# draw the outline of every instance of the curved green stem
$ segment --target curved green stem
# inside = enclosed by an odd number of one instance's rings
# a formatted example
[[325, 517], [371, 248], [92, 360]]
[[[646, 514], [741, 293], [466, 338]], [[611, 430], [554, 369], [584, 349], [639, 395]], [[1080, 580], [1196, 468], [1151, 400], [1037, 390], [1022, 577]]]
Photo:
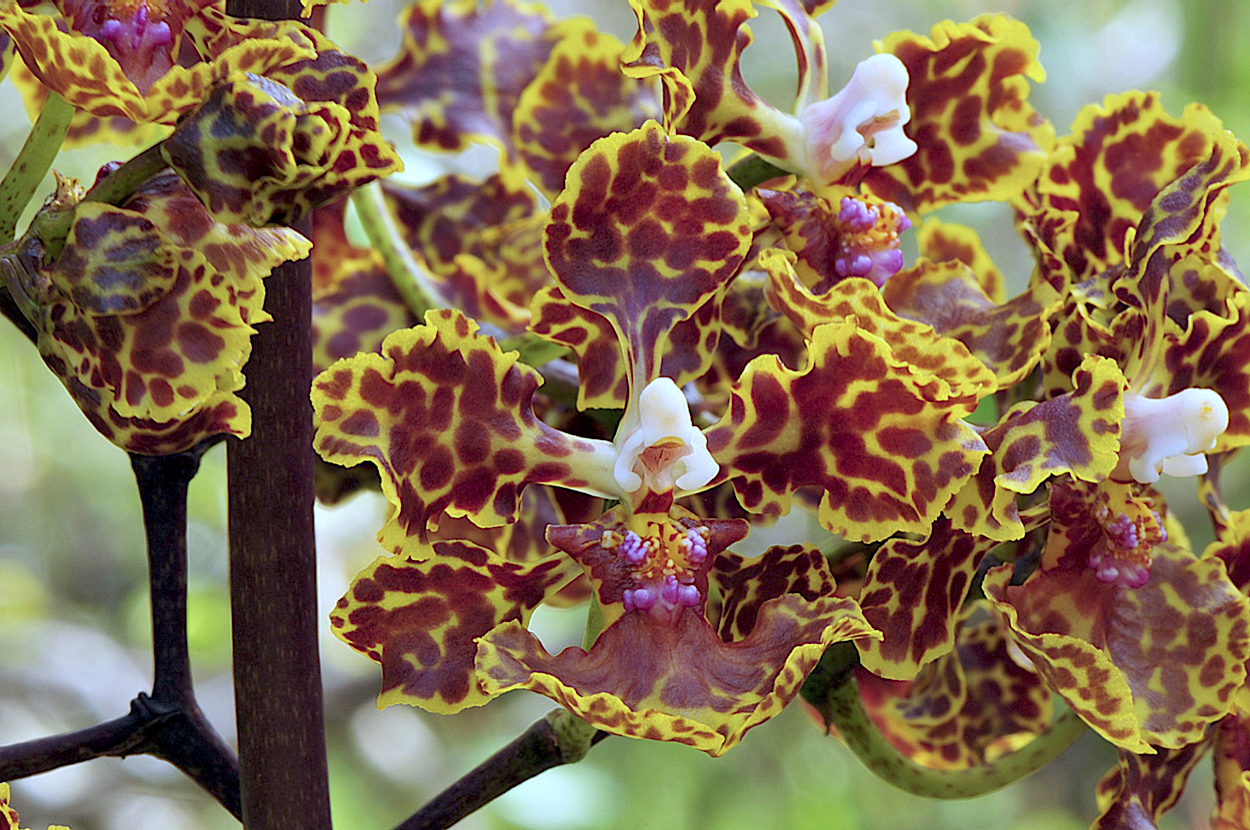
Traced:
[[426, 269], [417, 262], [385, 204], [380, 185], [376, 182], [354, 192], [351, 197], [369, 242], [381, 255], [390, 278], [411, 312], [420, 320], [428, 309], [442, 307]]
[[784, 170], [771, 162], [756, 154], [751, 154], [730, 166], [726, 172], [730, 179], [745, 192], [749, 191], [760, 184], [775, 178], [792, 175], [791, 171]]
[[13, 165], [0, 183], [0, 240], [7, 241], [13, 238], [21, 214], [34, 195], [61, 147], [77, 109], [56, 93], [50, 91], [41, 111]]
[[903, 755], [889, 743], [872, 722], [864, 709], [853, 675], [847, 674], [841, 683], [827, 689], [825, 713], [853, 754], [873, 773], [892, 784], [913, 794], [938, 799], [956, 799], [980, 796], [1010, 784], [1048, 764], [1071, 745], [1086, 729], [1084, 722], [1066, 707], [1052, 722], [1050, 729], [1021, 748], [986, 765], [964, 770], [937, 770], [922, 766]]

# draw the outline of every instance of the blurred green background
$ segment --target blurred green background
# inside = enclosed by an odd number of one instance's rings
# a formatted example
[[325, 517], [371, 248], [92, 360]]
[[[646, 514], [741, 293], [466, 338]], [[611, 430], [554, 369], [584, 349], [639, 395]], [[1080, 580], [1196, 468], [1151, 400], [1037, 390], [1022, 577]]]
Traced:
[[[127, 458], [93, 432], [25, 339], [6, 323], [0, 326], [0, 651], [0, 744], [30, 739], [120, 716], [135, 693], [151, 685], [143, 528]], [[841, 830], [980, 828], [984, 830], [1078, 830], [1095, 816], [1093, 784], [1115, 762], [1111, 748], [1089, 734], [1050, 768], [1006, 790], [974, 801], [945, 803], [914, 798], [874, 779], [794, 705], [719, 760], [679, 746], [614, 738], [597, 747], [583, 763], [545, 773], [464, 822], [462, 827], [567, 830], [607, 827]], [[1081, 105], [1130, 88], [1157, 88], [1173, 114], [1193, 99], [1207, 103], [1238, 136], [1250, 136], [1250, 114], [1244, 106], [1250, 73], [1250, 5], [1234, 0], [1201, 3], [1016, 0], [844, 0], [822, 19], [830, 52], [830, 88], [837, 89], [878, 38], [898, 28], [926, 32], [940, 19], [964, 20], [986, 11], [1007, 12], [1027, 22], [1040, 42], [1048, 79], [1031, 93], [1034, 104], [1064, 134]], [[455, 717], [433, 716], [401, 705], [376, 712], [377, 668], [336, 641], [325, 626], [323, 646], [335, 826], [344, 830], [389, 828], [549, 709], [548, 700], [521, 692]], [[100, 760], [14, 783], [13, 797], [27, 827], [64, 823], [78, 830], [158, 830], [237, 827], [233, 819], [165, 763], [144, 757]], [[191, 639], [200, 700], [222, 733], [233, 737], [225, 517], [224, 449], [210, 452], [191, 490]], [[327, 613], [355, 573], [378, 554], [374, 535], [386, 512], [382, 499], [369, 493], [332, 510], [318, 509], [321, 608]], [[399, 47], [398, 0], [329, 8], [328, 31], [343, 47], [374, 63], [390, 58]], [[784, 107], [793, 93], [794, 71], [782, 25], [765, 12], [743, 66], [754, 89]], [[1032, 265], [1003, 205], [981, 205], [943, 211], [942, 217], [976, 224], [1008, 278], [1022, 285]], [[636, 21], [624, 0], [559, 0], [550, 4], [556, 15], [589, 14], [622, 40], [631, 38]], [[1212, 798], [1209, 769], [1204, 763], [1164, 828], [1207, 827]], [[449, 165], [471, 168], [491, 163], [489, 152], [450, 162], [410, 153], [406, 125], [387, 120], [388, 135], [406, 154], [408, 180], [430, 179]], [[0, 170], [9, 166], [29, 127], [19, 100], [7, 84], [0, 98]], [[540, 611], [534, 624], [550, 649], [580, 639], [581, 613]], [[1236, 190], [1223, 238], [1234, 256], [1250, 256], [1250, 201]], [[1187, 483], [1173, 489], [1172, 506], [1186, 516], [1197, 549], [1211, 536]], [[57, 168], [88, 181], [110, 151], [96, 148], [66, 153]]]

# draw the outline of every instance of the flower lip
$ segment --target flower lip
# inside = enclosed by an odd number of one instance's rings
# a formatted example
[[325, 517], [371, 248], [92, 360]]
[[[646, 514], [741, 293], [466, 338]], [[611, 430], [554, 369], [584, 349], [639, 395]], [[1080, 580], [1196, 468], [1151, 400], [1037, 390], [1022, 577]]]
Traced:
[[909, 78], [907, 69], [895, 55], [880, 53], [860, 62], [847, 85], [832, 97], [805, 107], [799, 117], [806, 133], [809, 166], [824, 183], [831, 183], [858, 163], [882, 166], [896, 163], [912, 155], [918, 147], [903, 131], [903, 127], [910, 119], [910, 111], [905, 98]]
[[645, 488], [651, 492], [662, 493], [676, 488], [688, 491], [702, 487], [718, 473], [719, 467], [708, 451], [706, 437], [692, 423], [688, 401], [672, 379], [663, 377], [651, 381], [643, 390], [638, 399], [639, 423], [621, 440], [613, 475], [624, 492], [633, 495]]
[[1155, 483], [1162, 473], [1178, 477], [1206, 473], [1207, 465], [1204, 453], [1214, 448], [1218, 438], [1228, 426], [1229, 416], [1227, 405], [1215, 390], [1191, 388], [1161, 399], [1149, 398], [1130, 392], [1124, 395], [1125, 414], [1122, 427], [1120, 462], [1113, 474], [1122, 479], [1126, 474], [1141, 483]]

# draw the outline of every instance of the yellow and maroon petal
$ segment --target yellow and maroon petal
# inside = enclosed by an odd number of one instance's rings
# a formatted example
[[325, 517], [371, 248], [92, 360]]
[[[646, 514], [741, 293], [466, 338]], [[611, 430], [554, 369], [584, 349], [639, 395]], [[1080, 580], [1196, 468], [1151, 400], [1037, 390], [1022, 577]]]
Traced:
[[728, 282], [741, 264], [751, 239], [745, 199], [721, 169], [720, 157], [702, 143], [680, 136], [667, 136], [655, 122], [649, 122], [642, 129], [602, 139], [581, 155], [570, 171], [566, 189], [553, 205], [544, 240], [546, 258], [565, 298], [610, 320], [627, 357], [632, 389], [639, 390], [658, 374], [670, 333], [677, 323], [690, 317], [708, 300], [723, 298]]
[[214, 214], [228, 221], [245, 221], [258, 226], [292, 221], [370, 181], [402, 168], [398, 157], [377, 132], [376, 106], [371, 94], [373, 75], [361, 61], [336, 51], [324, 51], [315, 59], [275, 72], [281, 80], [244, 73], [232, 75], [215, 86], [195, 113], [181, 120], [170, 138], [161, 144], [162, 156], [191, 186]]
[[[307, 255], [309, 243], [289, 229], [258, 229], [218, 224], [173, 173], [167, 173], [147, 181], [121, 208], [104, 208], [93, 202], [79, 206], [84, 220], [77, 222], [62, 254], [48, 272], [45, 292], [31, 294], [37, 301], [40, 352], [94, 426], [113, 442], [134, 453], [155, 454], [177, 453], [216, 433], [246, 435], [250, 428], [250, 411], [234, 393], [244, 385], [241, 369], [249, 354], [253, 324], [266, 321], [262, 278], [279, 263]], [[125, 275], [111, 267], [110, 256], [155, 262], [154, 281], [136, 291], [126, 287]], [[147, 228], [158, 243], [135, 233]], [[81, 276], [90, 275], [93, 283], [82, 283]]]
[[878, 51], [893, 54], [902, 61], [909, 75], [906, 99], [912, 115], [906, 131], [919, 147], [913, 155], [895, 164], [870, 170], [864, 180], [865, 188], [911, 212], [928, 212], [947, 203], [1010, 199], [1032, 182], [1055, 141], [1052, 127], [1028, 104], [1029, 80], [1040, 82], [1046, 77], [1037, 59], [1039, 46], [1024, 24], [1002, 15], [983, 15], [968, 23], [945, 22], [935, 26], [928, 37], [908, 32], [897, 33], [877, 44]]
[[538, 74], [557, 43], [549, 14], [540, 6], [497, 0], [480, 5], [473, 0], [419, 0], [402, 12], [403, 43], [399, 55], [378, 69], [378, 101], [384, 111], [400, 111], [413, 123], [413, 139], [421, 148], [450, 152], [466, 149], [473, 141], [487, 141], [508, 149], [513, 113], [522, 92]]
[[983, 580], [986, 594], [1004, 617], [1022, 651], [1032, 659], [1047, 682], [1095, 730], [1123, 750], [1149, 754], [1151, 745], [1173, 749], [1201, 739], [1208, 725], [1229, 712], [1235, 691], [1245, 682], [1245, 662], [1250, 653], [1250, 613], [1245, 599], [1228, 580], [1222, 561], [1201, 559], [1173, 544], [1155, 544], [1148, 582], [1135, 589], [1101, 581], [1092, 567], [1039, 569], [1021, 586], [1010, 586], [1011, 566], [992, 569]]
[[957, 529], [1002, 541], [1021, 538], [1026, 533], [1019, 517], [1018, 495], [1034, 493], [1046, 479], [1065, 474], [1082, 481], [1098, 482], [1111, 473], [1119, 461], [1120, 423], [1124, 416], [1123, 395], [1125, 380], [1113, 360], [1088, 356], [1072, 379], [1073, 391], [1036, 404], [1026, 404], [1012, 410], [998, 424], [980, 433], [991, 452], [974, 476], [952, 499], [945, 510]]
[[382, 665], [382, 687], [377, 704], [381, 707], [403, 702], [436, 712], [449, 713], [485, 703], [494, 693], [482, 691], [474, 665], [478, 639], [503, 622], [516, 621], [523, 627], [537, 606], [581, 573], [579, 567], [561, 553], [526, 564], [509, 562], [483, 547], [464, 541], [435, 541], [429, 549], [409, 550], [416, 556], [382, 556], [360, 573], [330, 615], [331, 628], [342, 641]]
[[[773, 546], [758, 557], [750, 558], [727, 552], [715, 558], [710, 573], [710, 580], [719, 591], [721, 598], [720, 616], [715, 626], [722, 641], [733, 642], [746, 638], [754, 628], [762, 607], [766, 602], [788, 594], [797, 594], [811, 602], [820, 597], [835, 597], [836, 585], [824, 555], [810, 545], [798, 544], [787, 547]], [[849, 598], [840, 598], [843, 613], [856, 617], [860, 616], [858, 603]]]
[[395, 216], [408, 244], [438, 274], [444, 274], [455, 268], [455, 258], [466, 253], [481, 258], [485, 255], [482, 244], [483, 236], [488, 229], [511, 224], [541, 213], [536, 195], [528, 186], [509, 183], [503, 176], [495, 174], [482, 181], [458, 175], [444, 176], [427, 185], [415, 186], [389, 181], [381, 186], [387, 204]]
[[664, 91], [664, 124], [669, 130], [693, 137], [710, 145], [729, 140], [772, 157], [798, 156], [798, 151], [788, 151], [786, 139], [796, 136], [798, 121], [773, 107], [750, 90], [741, 75], [739, 59], [753, 37], [746, 23], [757, 15], [751, 0], [631, 0], [640, 28], [622, 56], [624, 72], [635, 78], [660, 77]]
[[[122, 116], [97, 117], [83, 110], [77, 110], [74, 115], [62, 148], [69, 149], [95, 144], [105, 144], [119, 148], [149, 146], [167, 137], [172, 128], [165, 125], [153, 123], [138, 123]], [[21, 60], [15, 62], [10, 79], [21, 94], [30, 120], [34, 122], [46, 101], [49, 90], [31, 72]]]
[[943, 221], [936, 218], [929, 218], [915, 228], [915, 236], [921, 256], [935, 263], [961, 262], [972, 271], [982, 292], [988, 300], [996, 304], [1002, 304], [1006, 299], [1004, 277], [985, 249], [976, 230], [971, 227]]
[[1238, 830], [1250, 825], [1250, 721], [1250, 717], [1242, 711], [1225, 718], [1219, 725], [1215, 738], [1213, 759], [1215, 768], [1216, 806], [1212, 816], [1212, 830]]
[[1015, 385], [1036, 367], [1051, 340], [1049, 320], [1060, 309], [1061, 295], [1048, 283], [1035, 280], [1025, 292], [1005, 302], [996, 301], [987, 295], [977, 273], [961, 261], [954, 260], [937, 263], [923, 259], [914, 266], [901, 271], [886, 282], [882, 294], [892, 310], [901, 316], [929, 324], [946, 337], [960, 341], [995, 374], [1000, 389]]
[[959, 341], [940, 335], [928, 324], [902, 318], [888, 307], [876, 285], [863, 278], [848, 278], [837, 283], [820, 295], [808, 289], [799, 278], [794, 265], [795, 254], [773, 248], [761, 254], [757, 263], [769, 276], [768, 290], [776, 308], [789, 319], [804, 336], [810, 338], [818, 325], [854, 318], [861, 331], [880, 337], [890, 345], [895, 356], [920, 371], [928, 372], [948, 385], [946, 397], [970, 397], [978, 399], [996, 390], [998, 384], [992, 372]]
[[992, 763], [998, 756], [1019, 748], [1047, 729], [1052, 715], [1051, 695], [1032, 666], [1013, 657], [1010, 638], [1000, 624], [986, 613], [987, 602], [979, 601], [962, 613], [955, 648], [927, 665], [914, 682], [885, 681], [865, 671], [858, 672], [858, 685], [865, 707], [880, 731], [898, 750], [921, 765], [936, 769], [967, 769]]
[[515, 519], [520, 491], [531, 482], [543, 482], [607, 493], [617, 492], [611, 470], [616, 451], [607, 442], [578, 439], [547, 426], [533, 414], [532, 398], [542, 380], [537, 372], [517, 362], [517, 352], [503, 353], [492, 338], [476, 335], [476, 324], [455, 310], [428, 311], [423, 325], [391, 334], [383, 343], [382, 354], [364, 354], [336, 363], [314, 381], [313, 400], [320, 423], [314, 445], [324, 459], [348, 466], [368, 460], [380, 470], [383, 490], [394, 509], [379, 537], [385, 549], [397, 552], [410, 536], [425, 538], [429, 524], [443, 514], [468, 517], [480, 527], [496, 527]]
[[573, 646], [554, 656], [517, 623], [502, 624], [480, 640], [477, 663], [483, 689], [493, 694], [524, 687], [548, 696], [598, 728], [611, 733], [687, 744], [717, 757], [736, 745], [749, 729], [778, 714], [793, 697], [829, 643], [873, 634], [860, 616], [844, 607], [845, 601], [823, 596], [812, 602], [792, 592], [761, 604], [752, 631], [741, 640], [725, 643], [695, 608], [683, 609], [673, 622], [661, 621], [644, 611], [630, 611], [606, 628], [588, 652]]
[[1145, 384], [1150, 373], [1159, 369], [1158, 358], [1165, 341], [1165, 333], [1179, 322], [1168, 316], [1174, 267], [1179, 266], [1177, 276], [1184, 274], [1186, 263], [1196, 255], [1216, 263], [1221, 257], [1218, 222], [1225, 213], [1228, 186], [1250, 178], [1250, 149], [1227, 132], [1213, 133], [1207, 155], [1160, 191], [1143, 215], [1129, 246], [1129, 265], [1122, 277], [1112, 284], [1117, 300], [1143, 311], [1145, 326], [1132, 361], [1124, 367], [1133, 384]]
[[878, 549], [870, 562], [859, 597], [865, 618], [883, 637], [879, 640], [857, 640], [863, 667], [885, 679], [909, 680], [934, 659], [948, 652], [954, 646], [956, 625], [975, 572], [984, 556], [1000, 543], [954, 529], [947, 518], [935, 520], [927, 539], [919, 542], [901, 538], [888, 541]]
[[1180, 119], [1169, 115], [1161, 106], [1159, 93], [1135, 91], [1107, 97], [1103, 104], [1084, 107], [1075, 119], [1071, 135], [1061, 138], [1034, 185], [1019, 205], [1024, 223], [1036, 228], [1063, 264], [1072, 282], [1078, 283], [1125, 261], [1128, 243], [1146, 208], [1163, 188], [1210, 153], [1211, 135], [1223, 128], [1219, 120], [1202, 105], [1189, 105]]
[[385, 337], [395, 331], [418, 324], [396, 289], [378, 253], [372, 249], [355, 246], [348, 241], [343, 224], [345, 202], [341, 201], [313, 211], [312, 238], [316, 255], [313, 259], [312, 333], [314, 371], [319, 374], [337, 360], [350, 357], [360, 352], [378, 352]]
[[154, 222], [136, 211], [123, 209], [97, 202], [78, 204], [64, 250], [48, 271], [48, 276], [54, 286], [66, 295], [79, 310], [90, 315], [122, 315], [142, 311], [168, 292], [176, 278], [179, 258], [170, 240], [161, 233]]
[[1155, 376], [1166, 384], [1158, 396], [1163, 397], [1190, 388], [1215, 389], [1228, 407], [1229, 424], [1217, 441], [1217, 451], [1250, 444], [1250, 293], [1242, 288], [1226, 304], [1225, 312], [1220, 316], [1204, 310], [1190, 315], [1185, 333], [1167, 339], [1160, 362], [1166, 373], [1158, 372]]
[[733, 484], [744, 507], [756, 513], [786, 514], [792, 494], [801, 487], [817, 487], [822, 493], [818, 517], [825, 527], [851, 540], [883, 539], [898, 531], [925, 533], [951, 496], [975, 471], [988, 448], [962, 419], [976, 408], [975, 398], [944, 398], [950, 386], [896, 358], [889, 344], [848, 321], [819, 326], [812, 336], [809, 365], [799, 372], [785, 368], [776, 357], [762, 356], [749, 363], [733, 390], [729, 411], [708, 433], [709, 449]]
[[1100, 813], [1091, 826], [1091, 830], [1118, 830], [1137, 827], [1155, 827], [1164, 813], [1171, 809], [1181, 797], [1190, 774], [1205, 755], [1211, 744], [1209, 737], [1177, 748], [1159, 750], [1156, 754], [1140, 754], [1120, 749], [1118, 764], [1097, 785], [1097, 799]]
[[620, 71], [622, 45], [612, 36], [598, 32], [592, 22], [582, 17], [556, 23], [550, 34], [557, 42], [539, 73], [521, 94], [512, 117], [510, 144], [529, 172], [529, 177], [551, 198], [563, 189], [567, 172], [578, 156], [596, 140], [613, 132], [631, 130], [660, 115], [658, 97], [652, 84], [629, 77]]

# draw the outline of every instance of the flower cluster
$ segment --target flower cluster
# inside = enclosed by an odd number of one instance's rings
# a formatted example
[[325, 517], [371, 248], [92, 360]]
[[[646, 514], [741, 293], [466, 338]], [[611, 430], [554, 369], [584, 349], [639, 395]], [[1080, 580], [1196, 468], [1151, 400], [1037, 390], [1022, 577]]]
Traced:
[[[378, 350], [334, 362], [314, 383], [318, 452], [331, 463], [374, 465], [393, 511], [378, 537], [387, 552], [360, 575], [331, 615], [338, 636], [382, 664], [382, 703], [406, 702], [449, 713], [521, 687], [547, 695], [604, 732], [679, 741], [718, 755], [786, 704], [829, 644], [852, 640], [867, 715], [898, 752], [938, 770], [983, 767], [1048, 732], [1058, 699], [1124, 754], [1100, 790], [1106, 823], [1132, 802], [1158, 814], [1172, 802], [1145, 793], [1145, 781], [1182, 780], [1196, 745], [1221, 746], [1221, 814], [1235, 824], [1246, 800], [1237, 705], [1250, 652], [1243, 515], [1226, 508], [1217, 478], [1224, 459], [1250, 435], [1250, 354], [1243, 329], [1249, 296], [1218, 234], [1228, 186], [1246, 177], [1250, 154], [1201, 107], [1172, 118], [1152, 94], [1130, 93], [1085, 110], [1062, 139], [1028, 104], [1029, 80], [1043, 80], [1035, 43], [1023, 25], [999, 15], [886, 37], [837, 94], [827, 94], [820, 4], [765, 2], [785, 19], [799, 62], [799, 97], [787, 113], [752, 92], [737, 66], [756, 12], [750, 0], [632, 0], [639, 33], [606, 64], [586, 21], [553, 22], [528, 6], [415, 3], [402, 53], [380, 72], [380, 102], [411, 117], [418, 146], [453, 151], [481, 139], [500, 147], [500, 173], [482, 182], [455, 177], [417, 189], [388, 186], [387, 203], [420, 275], [453, 310], [431, 311], [417, 327], [351, 339]], [[1010, 202], [1038, 268], [1014, 297], [972, 230], [925, 216], [945, 204], [984, 200]], [[1195, 552], [1154, 485], [1161, 476], [1197, 476], [1217, 527], [1217, 545]], [[550, 654], [526, 626], [535, 606], [589, 597], [593, 608], [584, 645]], [[740, 554], [751, 527], [797, 510], [811, 512], [827, 537]], [[757, 154], [725, 172], [712, 146], [725, 141]], [[543, 359], [530, 369], [464, 314]], [[913, 233], [921, 256], [907, 264], [899, 242]], [[452, 79], [450, 67], [475, 66], [478, 77]]]

